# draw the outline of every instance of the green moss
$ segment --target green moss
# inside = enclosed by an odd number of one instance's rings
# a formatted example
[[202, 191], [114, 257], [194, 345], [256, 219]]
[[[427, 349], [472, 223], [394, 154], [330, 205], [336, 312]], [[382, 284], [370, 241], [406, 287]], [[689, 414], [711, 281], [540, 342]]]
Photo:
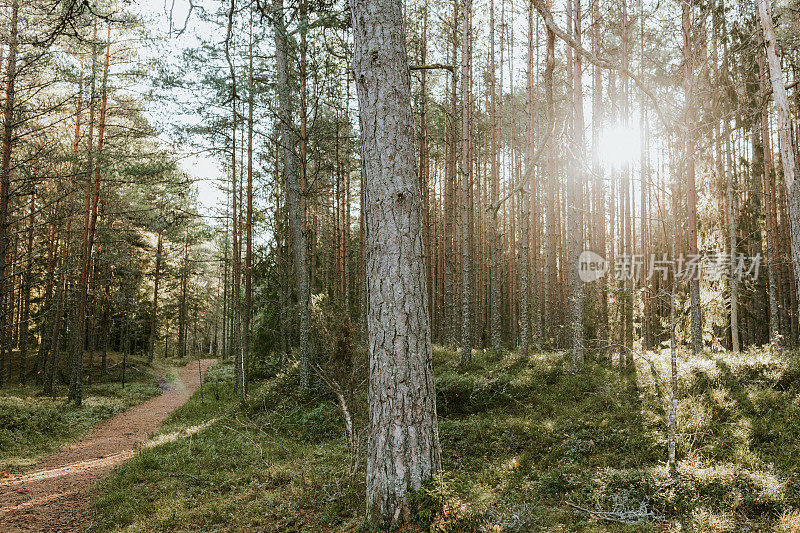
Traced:
[[[760, 352], [720, 356], [680, 354], [678, 478], [671, 477], [666, 467], [666, 388], [660, 380], [668, 375], [668, 354], [648, 354], [654, 365], [640, 360], [637, 374], [623, 380], [617, 370], [591, 361], [582, 373], [571, 373], [562, 353], [537, 354], [524, 361], [511, 353], [475, 352], [472, 365], [462, 368], [459, 353], [435, 346], [434, 353], [443, 473], [412, 496], [417, 509], [417, 527], [439, 531], [660, 531], [666, 528], [695, 530], [772, 529], [796, 522], [800, 505], [800, 452], [796, 435], [800, 425], [800, 371], [790, 356]], [[299, 394], [296, 366], [277, 371], [275, 365], [265, 364], [265, 380], [254, 383], [247, 403], [241, 406], [232, 394], [232, 367], [218, 364], [210, 372], [202, 404], [197, 393], [186, 405], [172, 414], [156, 442], [100, 484], [94, 504], [95, 530], [214, 530], [359, 531], [364, 527], [364, 457], [353, 471], [337, 402], [327, 394]], [[360, 388], [352, 397], [350, 407], [363, 436], [366, 425], [366, 391]], [[631, 519], [629, 525], [605, 520], [569, 505]]]

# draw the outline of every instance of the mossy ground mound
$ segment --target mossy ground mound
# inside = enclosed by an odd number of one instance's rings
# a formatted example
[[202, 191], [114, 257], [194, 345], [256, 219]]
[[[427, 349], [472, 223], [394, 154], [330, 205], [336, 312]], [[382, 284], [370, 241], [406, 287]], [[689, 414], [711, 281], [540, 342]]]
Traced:
[[[582, 373], [571, 373], [562, 353], [537, 354], [524, 361], [514, 354], [477, 353], [471, 366], [461, 369], [457, 353], [437, 347], [434, 354], [443, 463], [443, 475], [414, 496], [418, 506], [418, 523], [407, 528], [440, 531], [627, 531], [700, 530], [704, 531], [793, 530], [800, 525], [800, 441], [796, 438], [800, 417], [800, 375], [798, 364], [789, 355], [758, 352], [693, 356], [681, 353], [678, 452], [678, 477], [671, 477], [665, 464], [668, 354], [646, 354], [650, 362], [640, 358], [636, 374], [624, 376], [604, 363], [589, 363]], [[247, 404], [239, 405], [232, 393], [232, 367], [222, 364], [210, 370], [202, 403], [198, 394], [172, 415], [158, 439], [98, 486], [93, 527], [97, 530], [200, 530], [357, 531], [364, 528], [364, 462], [351, 459], [337, 403], [326, 393], [300, 395], [295, 366], [278, 373], [263, 371], [264, 380], [254, 383]], [[366, 423], [366, 396], [358, 389], [349, 405], [360, 428]]]

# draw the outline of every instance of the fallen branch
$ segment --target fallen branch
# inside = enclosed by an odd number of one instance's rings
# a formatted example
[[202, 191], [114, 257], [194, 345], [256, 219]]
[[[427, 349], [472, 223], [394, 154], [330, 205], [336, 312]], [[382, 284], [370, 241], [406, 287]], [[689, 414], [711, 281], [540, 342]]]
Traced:
[[650, 520], [657, 521], [663, 521], [663, 517], [656, 515], [652, 510], [648, 511], [646, 506], [643, 502], [638, 510], [601, 511], [597, 511], [582, 507], [571, 502], [565, 501], [567, 505], [575, 509], [586, 513], [595, 518], [611, 522], [627, 524], [638, 523]]
[[339, 407], [345, 423], [345, 427], [351, 458], [350, 472], [353, 473], [358, 469], [358, 437], [354, 427], [353, 420], [342, 387], [335, 379], [327, 377], [322, 369], [319, 365], [315, 365], [316, 374], [320, 379], [337, 397], [339, 403]]

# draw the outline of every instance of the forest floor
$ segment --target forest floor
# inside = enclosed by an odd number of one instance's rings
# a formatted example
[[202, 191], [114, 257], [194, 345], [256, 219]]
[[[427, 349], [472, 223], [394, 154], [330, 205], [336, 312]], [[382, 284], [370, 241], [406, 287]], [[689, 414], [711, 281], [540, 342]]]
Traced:
[[[94, 425], [150, 398], [160, 393], [163, 383], [175, 380], [176, 370], [172, 366], [184, 366], [185, 361], [158, 361], [153, 365], [149, 365], [145, 358], [131, 357], [127, 361], [124, 388], [121, 383], [122, 371], [122, 354], [112, 351], [108, 356], [108, 370], [104, 375], [97, 366], [97, 357], [94, 366], [87, 365], [84, 383], [84, 401], [81, 408], [76, 408], [67, 402], [67, 386], [63, 381], [67, 379], [65, 371], [56, 378], [55, 395], [42, 394], [41, 386], [34, 383], [34, 376], [30, 375], [26, 384], [20, 384], [15, 370], [12, 379], [6, 379], [4, 386], [0, 387], [0, 477], [26, 469], [43, 457], [56, 451], [64, 445], [83, 437]], [[19, 353], [14, 351], [13, 368], [19, 368]]]
[[[98, 394], [121, 384], [100, 384], [87, 387], [83, 408], [76, 409], [67, 407], [62, 400], [43, 399], [32, 405], [30, 399], [17, 390], [15, 396], [0, 397], [1, 415], [0, 426], [10, 444], [15, 435], [22, 444], [3, 449], [5, 464], [15, 470], [47, 447], [69, 438], [104, 415], [120, 406], [134, 403], [137, 398], [153, 397], [94, 426], [85, 437], [64, 447], [61, 451], [45, 457], [18, 473], [5, 472], [0, 479], [0, 531], [82, 531], [87, 525], [90, 489], [98, 479], [135, 454], [136, 449], [156, 430], [172, 411], [186, 402], [200, 384], [199, 370], [208, 368], [215, 360], [204, 360], [199, 363], [194, 361], [174, 373], [171, 381], [162, 376], [154, 387], [145, 380], [127, 384], [123, 399], [109, 402], [109, 398]], [[20, 409], [15, 413], [4, 404], [13, 402], [14, 398]], [[60, 428], [72, 420], [73, 426]], [[154, 396], [161, 389], [162, 394]]]
[[[458, 353], [437, 347], [434, 352], [443, 474], [414, 497], [420, 510], [409, 531], [800, 531], [800, 362], [794, 354], [755, 350], [744, 353], [679, 354], [678, 476], [671, 477], [666, 462], [669, 351], [637, 356], [636, 371], [625, 374], [605, 361], [589, 362], [583, 372], [571, 373], [564, 353], [535, 354], [525, 361], [513, 353], [475, 352], [473, 363], [461, 368]], [[232, 366], [225, 362], [209, 369], [203, 400], [197, 394], [168, 418], [158, 436], [93, 490], [92, 531], [360, 531], [364, 529], [364, 468], [361, 454], [354, 465], [344, 434], [344, 425], [334, 397], [329, 393], [299, 394], [296, 366], [279, 372], [277, 359], [273, 368], [256, 368], [248, 400], [241, 406], [232, 392]], [[366, 395], [361, 381], [350, 399], [350, 408], [361, 431], [366, 425]]]

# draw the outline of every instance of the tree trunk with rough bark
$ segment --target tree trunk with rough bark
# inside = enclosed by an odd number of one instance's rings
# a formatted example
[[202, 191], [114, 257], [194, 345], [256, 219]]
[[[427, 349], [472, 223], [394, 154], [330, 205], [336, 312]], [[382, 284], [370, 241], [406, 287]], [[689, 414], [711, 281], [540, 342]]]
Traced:
[[[688, 236], [688, 248], [689, 260], [693, 259], [698, 255], [697, 240], [697, 194], [695, 180], [695, 163], [693, 134], [694, 124], [693, 100], [694, 98], [691, 8], [690, 1], [685, 1], [682, 8], [683, 53], [684, 69], [684, 75], [683, 86], [685, 102], [685, 126], [689, 128], [684, 141], [684, 170], [686, 174], [689, 231]], [[693, 352], [697, 353], [702, 351], [702, 323], [699, 280], [699, 270], [697, 275], [692, 274], [692, 278], [688, 279], [690, 290], [691, 326], [691, 338]]]
[[445, 238], [444, 261], [445, 287], [444, 285], [445, 323], [446, 331], [445, 344], [457, 346], [457, 304], [458, 300], [457, 269], [457, 229], [456, 196], [458, 139], [457, 78], [455, 66], [457, 62], [459, 28], [458, 23], [458, 0], [453, 0], [453, 23], [451, 31], [450, 63], [454, 66], [450, 76], [449, 91], [449, 121], [444, 193], [444, 228]]
[[491, 0], [489, 10], [490, 27], [489, 74], [491, 141], [491, 175], [490, 180], [491, 202], [494, 215], [489, 222], [489, 237], [490, 271], [489, 282], [491, 346], [493, 350], [501, 350], [501, 324], [500, 307], [501, 303], [500, 282], [501, 273], [500, 262], [500, 242], [499, 227], [500, 221], [497, 215], [499, 209], [496, 204], [499, 200], [499, 165], [498, 120], [497, 90], [496, 86], [494, 1]]
[[358, 94], [362, 140], [362, 158], [365, 176], [366, 271], [368, 303], [368, 345], [370, 362], [369, 413], [370, 422], [366, 480], [368, 517], [374, 524], [410, 521], [413, 512], [409, 492], [420, 487], [440, 470], [441, 459], [438, 435], [424, 256], [421, 196], [415, 169], [414, 130], [411, 109], [410, 79], [404, 34], [401, 2], [394, 0], [350, 0], [355, 44], [353, 68]]
[[471, 222], [471, 196], [472, 182], [469, 149], [471, 130], [471, 116], [470, 112], [471, 100], [471, 61], [470, 52], [472, 0], [465, 0], [463, 7], [462, 20], [462, 26], [461, 89], [461, 137], [460, 141], [461, 157], [461, 243], [462, 260], [461, 313], [461, 363], [466, 364], [471, 361], [472, 343], [471, 318], [471, 307], [472, 293], [471, 289], [472, 267], [472, 252], [470, 244]]
[[253, 62], [253, 15], [251, 10], [250, 17], [248, 55], [248, 106], [247, 129], [247, 170], [246, 193], [246, 227], [245, 231], [246, 247], [244, 273], [244, 278], [245, 291], [243, 316], [244, 316], [242, 356], [242, 380], [245, 393], [247, 392], [247, 372], [250, 362], [251, 329], [252, 309], [252, 253], [253, 235], [252, 231], [253, 219], [253, 151], [254, 103], [255, 93]]
[[[583, 246], [583, 210], [582, 206], [583, 190], [583, 162], [582, 155], [584, 150], [583, 133], [584, 126], [582, 84], [582, 69], [581, 56], [577, 53], [573, 59], [572, 88], [573, 100], [572, 104], [573, 120], [572, 136], [573, 148], [573, 170], [568, 190], [569, 206], [569, 251], [571, 256], [569, 261], [570, 299], [570, 319], [572, 327], [572, 369], [576, 371], [583, 367], [584, 359], [584, 333], [583, 329], [584, 285], [579, 276], [579, 259]], [[574, 0], [574, 36], [576, 41], [580, 46], [581, 38], [581, 17], [580, 0]]]
[[[523, 176], [522, 179], [526, 180], [521, 199], [521, 229], [520, 272], [520, 344], [519, 351], [522, 358], [527, 358], [529, 354], [530, 334], [529, 302], [530, 290], [530, 239], [531, 235], [530, 226], [532, 195], [533, 187], [529, 184], [533, 182], [532, 176]], [[535, 152], [535, 133], [534, 100], [536, 77], [534, 70], [535, 16], [535, 10], [531, 4], [528, 13], [528, 50], [527, 93], [528, 133], [526, 158], [528, 162], [529, 172], [534, 173], [532, 166]]]
[[[10, 181], [12, 148], [13, 144], [16, 71], [16, 61], [18, 49], [18, 20], [19, 4], [18, 0], [13, 0], [11, 16], [8, 57], [6, 61], [6, 87], [3, 108], [2, 150], [0, 154], [0, 340], [5, 338], [4, 334], [12, 321], [2, 304], [6, 299], [7, 279], [6, 264], [10, 241], [8, 235], [9, 231]], [[5, 361], [0, 360], [0, 385], [3, 381], [3, 368]], [[1, 353], [6, 354], [4, 345]], [[10, 351], [8, 356], [10, 362]]]
[[[545, 168], [547, 184], [546, 217], [546, 235], [544, 269], [545, 295], [543, 309], [546, 317], [544, 334], [548, 340], [548, 348], [553, 348], [555, 343], [555, 333], [557, 329], [553, 321], [558, 306], [554, 300], [555, 288], [558, 282], [557, 278], [556, 263], [558, 234], [556, 228], [556, 189], [557, 185], [556, 166], [556, 143], [554, 139], [549, 139], [547, 149], [548, 153]], [[554, 89], [555, 51], [555, 34], [548, 26], [546, 36], [546, 53], [544, 77], [547, 123], [552, 126], [556, 121]]]

